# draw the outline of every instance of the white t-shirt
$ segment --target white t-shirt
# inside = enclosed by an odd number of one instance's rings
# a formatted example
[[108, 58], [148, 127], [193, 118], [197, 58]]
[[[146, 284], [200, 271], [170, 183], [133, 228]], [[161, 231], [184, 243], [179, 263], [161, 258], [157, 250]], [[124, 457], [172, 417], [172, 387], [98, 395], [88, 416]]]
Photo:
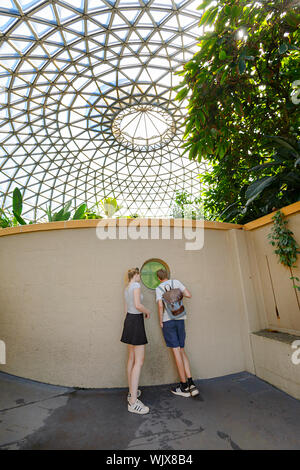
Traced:
[[[172, 280], [168, 280], [163, 282], [156, 288], [156, 303], [157, 301], [162, 300], [163, 292], [160, 288], [161, 286], [164, 290], [164, 287], [168, 285], [171, 287], [171, 281]], [[185, 290], [185, 286], [179, 281], [175, 279], [173, 281], [172, 279], [173, 284], [173, 288], [179, 288], [182, 292]], [[164, 310], [162, 322], [163, 320], [163, 322], [171, 320], [165, 308]], [[186, 315], [183, 316], [179, 318], [174, 318], [174, 320], [182, 320], [186, 319]]]
[[[127, 307], [127, 312], [133, 314], [138, 314], [143, 313], [136, 309], [134, 302], [134, 295], [133, 291], [138, 288], [140, 288], [140, 283], [136, 282], [134, 282], [128, 286], [125, 290], [125, 299]], [[143, 298], [143, 294], [141, 293], [140, 293], [140, 299], [142, 302]]]

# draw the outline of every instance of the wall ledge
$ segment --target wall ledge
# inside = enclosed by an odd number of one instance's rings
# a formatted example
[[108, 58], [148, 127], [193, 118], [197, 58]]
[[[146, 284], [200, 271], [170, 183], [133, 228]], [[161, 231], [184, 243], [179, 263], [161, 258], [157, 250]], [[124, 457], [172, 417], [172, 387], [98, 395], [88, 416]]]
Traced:
[[[22, 233], [69, 229], [84, 228], [96, 228], [99, 222], [105, 226], [115, 226], [158, 227], [176, 227], [199, 228], [221, 230], [231, 230], [233, 229], [250, 231], [271, 223], [272, 223], [272, 218], [276, 211], [271, 213], [243, 225], [239, 224], [214, 221], [207, 221], [184, 219], [141, 218], [133, 219], [94, 219], [74, 220], [55, 222], [42, 223], [5, 228], [0, 230], [0, 237]], [[300, 201], [280, 209], [286, 216], [295, 214], [300, 212]]]
[[147, 218], [143, 219], [95, 219], [73, 220], [57, 222], [51, 222], [11, 227], [0, 229], [0, 237], [3, 236], [14, 235], [22, 233], [28, 233], [45, 231], [71, 229], [84, 228], [96, 228], [99, 223], [103, 226], [119, 226], [124, 227], [128, 226], [145, 227], [174, 227], [199, 228], [221, 230], [243, 229], [243, 225], [239, 224], [211, 221], [207, 221], [184, 219], [164, 219]]
[[[249, 230], [253, 230], [273, 222], [272, 218], [277, 211], [277, 210], [271, 213], [243, 225], [243, 229], [249, 231]], [[300, 201], [297, 202], [289, 205], [279, 209], [285, 216], [292, 215], [297, 213], [300, 212]]]
[[288, 333], [272, 330], [265, 329], [255, 332], [253, 332], [252, 335], [260, 336], [266, 338], [280, 342], [285, 343], [290, 345], [291, 344], [296, 340], [300, 340], [300, 336], [294, 335]]

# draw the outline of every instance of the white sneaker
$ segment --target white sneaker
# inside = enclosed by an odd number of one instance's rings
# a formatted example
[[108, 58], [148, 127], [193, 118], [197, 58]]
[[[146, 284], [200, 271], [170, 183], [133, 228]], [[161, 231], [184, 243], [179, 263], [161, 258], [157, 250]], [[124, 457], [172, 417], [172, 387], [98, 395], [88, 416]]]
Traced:
[[145, 406], [141, 401], [137, 399], [135, 403], [133, 404], [128, 403], [128, 411], [133, 413], [142, 414], [147, 414], [149, 411], [149, 407]]
[[[142, 392], [141, 391], [139, 388], [137, 391], [137, 398], [139, 398], [140, 397]], [[128, 392], [127, 398], [128, 402], [131, 396], [130, 392]]]

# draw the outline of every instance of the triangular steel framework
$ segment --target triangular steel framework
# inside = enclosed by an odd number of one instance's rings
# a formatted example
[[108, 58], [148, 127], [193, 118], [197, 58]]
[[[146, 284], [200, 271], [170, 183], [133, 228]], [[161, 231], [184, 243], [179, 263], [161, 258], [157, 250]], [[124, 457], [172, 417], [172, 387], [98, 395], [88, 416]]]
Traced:
[[[198, 195], [201, 187], [196, 175], [208, 169], [207, 165], [190, 161], [181, 149], [183, 124], [187, 111], [185, 102], [179, 104], [174, 98], [176, 93], [172, 88], [181, 81], [174, 73], [197, 51], [198, 24], [200, 15], [196, 8], [199, 1], [185, 0], [179, 2], [172, 0], [69, 0], [0, 0], [0, 207], [10, 207], [12, 190], [17, 186], [21, 188], [24, 198], [24, 218], [38, 220], [44, 217], [43, 209], [49, 206], [53, 209], [72, 198], [74, 207], [85, 201], [90, 205], [103, 197], [114, 196], [123, 207], [121, 214], [138, 213], [143, 216], [168, 216], [175, 191], [185, 191]], [[116, 131], [120, 117], [139, 109], [151, 110], [170, 117], [170, 128], [159, 138], [136, 145], [137, 139], [128, 144], [128, 134], [124, 140]]]

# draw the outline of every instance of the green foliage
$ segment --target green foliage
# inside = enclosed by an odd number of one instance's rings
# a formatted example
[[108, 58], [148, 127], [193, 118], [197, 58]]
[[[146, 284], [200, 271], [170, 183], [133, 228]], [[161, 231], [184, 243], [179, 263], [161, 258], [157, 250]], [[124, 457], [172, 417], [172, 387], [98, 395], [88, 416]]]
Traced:
[[[300, 6], [291, 0], [265, 0], [262, 6], [253, 1], [219, 0], [210, 8], [211, 1], [206, 0], [199, 6], [204, 12], [199, 24], [213, 26], [213, 30], [204, 33], [199, 39], [199, 50], [179, 74], [184, 78], [177, 88], [177, 99], [181, 101], [188, 96], [188, 115], [186, 121], [184, 151], [189, 153], [189, 158], [208, 161], [212, 168], [199, 178], [209, 187], [201, 195], [205, 210], [215, 214], [217, 220], [243, 223], [265, 214], [270, 210], [266, 194], [278, 204], [285, 204], [299, 200], [299, 162], [296, 166], [291, 152], [299, 152], [297, 141], [300, 137], [299, 124], [299, 104], [291, 98], [294, 91], [294, 81], [299, 80], [300, 36]], [[283, 151], [274, 148], [275, 143], [269, 136], [282, 138], [281, 147], [288, 143], [292, 148], [281, 166], [272, 164], [262, 167], [282, 155]], [[258, 171], [260, 180], [255, 187], [247, 187], [256, 181]]]
[[45, 212], [47, 213], [48, 219], [49, 222], [60, 221], [64, 221], [69, 220], [70, 216], [71, 216], [71, 212], [69, 211], [72, 201], [70, 201], [64, 205], [58, 212], [52, 214], [51, 210], [49, 207]]
[[22, 212], [23, 204], [22, 195], [19, 189], [19, 188], [16, 187], [13, 192], [13, 210], [14, 214], [16, 214], [20, 216]]
[[[115, 198], [106, 198], [101, 201], [96, 203], [93, 207], [89, 209], [86, 203], [82, 203], [79, 207], [76, 208], [72, 220], [93, 219], [101, 219], [104, 217], [94, 210], [94, 207], [98, 208], [99, 204], [107, 217], [111, 217], [120, 209]], [[13, 192], [13, 199], [12, 204], [13, 210], [11, 215], [9, 211], [0, 210], [0, 228], [5, 228], [18, 225], [26, 225], [27, 223], [21, 216], [23, 205], [23, 199], [19, 188], [15, 188]], [[62, 221], [66, 221], [70, 219], [71, 215], [71, 207], [72, 201], [68, 201], [59, 211], [52, 213], [50, 207], [43, 211], [46, 213], [49, 222]], [[132, 218], [139, 217], [135, 214], [129, 217]], [[35, 223], [31, 221], [29, 224]]]
[[259, 178], [248, 186], [245, 192], [247, 200], [244, 212], [246, 212], [249, 205], [259, 198], [260, 207], [264, 207], [264, 212], [270, 212], [273, 207], [281, 207], [292, 203], [300, 199], [300, 176], [298, 166], [300, 155], [300, 141], [294, 145], [282, 138], [275, 137], [271, 137], [277, 149], [262, 163], [250, 169], [265, 176]]
[[22, 211], [23, 207], [23, 202], [22, 195], [18, 187], [16, 187], [13, 192], [12, 201], [12, 215], [9, 210], [4, 211], [3, 209], [0, 209], [0, 227], [5, 228], [18, 225], [18, 224], [22, 225], [26, 225], [27, 223], [21, 216]]
[[190, 194], [184, 191], [184, 192], [177, 191], [174, 202], [171, 206], [171, 217], [176, 218], [185, 218], [198, 219], [203, 218], [201, 200], [201, 198], [195, 198]]
[[92, 211], [88, 209], [87, 209], [85, 213], [85, 218], [88, 219], [102, 219], [103, 217], [97, 213]]
[[16, 187], [13, 192], [13, 214], [14, 216], [13, 225], [17, 225], [18, 222], [20, 225], [24, 225], [28, 224], [26, 222], [21, 216], [22, 211], [23, 207], [23, 200], [22, 195], [19, 189], [19, 188]]
[[3, 209], [0, 209], [0, 227], [2, 228], [6, 228], [12, 226], [12, 222], [9, 217], [4, 211]]
[[111, 197], [109, 197], [102, 199], [100, 202], [100, 206], [107, 218], [111, 218], [115, 213], [121, 209], [121, 206], [119, 206], [116, 199]]
[[271, 245], [277, 247], [274, 251], [279, 257], [279, 262], [285, 266], [290, 267], [295, 267], [295, 263], [297, 260], [297, 255], [300, 253], [299, 248], [300, 248], [293, 236], [293, 232], [287, 228], [287, 220], [284, 220], [284, 215], [279, 209], [272, 218], [274, 221], [271, 231], [268, 235], [269, 240]]
[[[268, 239], [270, 240], [270, 244], [276, 248], [274, 252], [279, 258], [279, 262], [285, 266], [290, 267], [288, 268], [296, 267], [295, 264], [297, 260], [297, 256], [300, 252], [300, 247], [296, 241], [293, 236], [293, 232], [287, 228], [287, 220], [284, 220], [284, 215], [279, 209], [272, 218], [274, 221], [271, 231], [268, 235]], [[293, 276], [289, 278], [293, 281], [294, 288], [300, 290], [300, 286], [296, 285], [294, 280], [299, 281], [298, 277]]]
[[84, 203], [83, 203], [76, 209], [73, 218], [73, 220], [78, 220], [87, 218], [86, 217], [87, 205]]

